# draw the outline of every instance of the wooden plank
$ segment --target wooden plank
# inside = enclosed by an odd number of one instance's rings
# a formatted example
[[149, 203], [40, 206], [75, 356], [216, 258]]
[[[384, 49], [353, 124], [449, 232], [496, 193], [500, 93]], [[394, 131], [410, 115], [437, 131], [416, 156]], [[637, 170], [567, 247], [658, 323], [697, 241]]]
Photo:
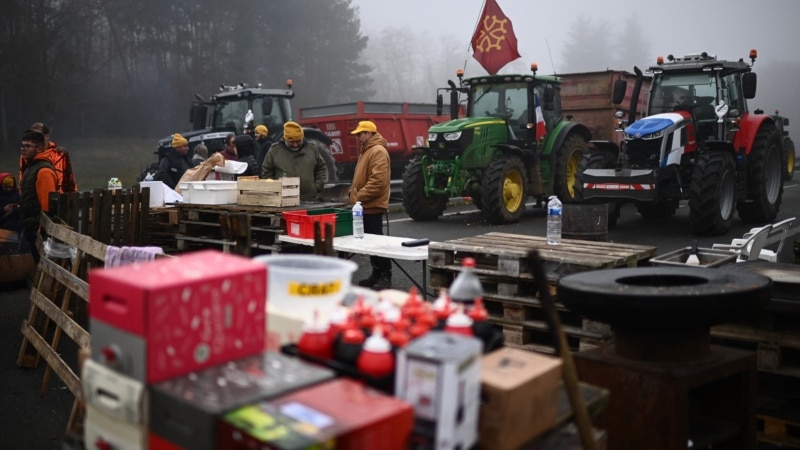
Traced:
[[83, 234], [78, 233], [63, 226], [56, 225], [49, 217], [43, 216], [42, 221], [42, 226], [48, 235], [71, 246], [79, 248], [86, 253], [102, 261], [105, 257], [107, 245], [99, 242]]
[[84, 328], [79, 325], [64, 311], [57, 306], [52, 301], [37, 290], [33, 289], [30, 296], [31, 302], [35, 305], [51, 319], [55, 322], [60, 329], [65, 333], [77, 344], [83, 348], [87, 348], [90, 344], [90, 334]]
[[74, 395], [79, 398], [82, 394], [81, 384], [79, 379], [69, 366], [63, 361], [55, 350], [51, 348], [37, 330], [31, 326], [25, 321], [23, 321], [21, 331], [25, 339], [32, 344], [38, 352]]

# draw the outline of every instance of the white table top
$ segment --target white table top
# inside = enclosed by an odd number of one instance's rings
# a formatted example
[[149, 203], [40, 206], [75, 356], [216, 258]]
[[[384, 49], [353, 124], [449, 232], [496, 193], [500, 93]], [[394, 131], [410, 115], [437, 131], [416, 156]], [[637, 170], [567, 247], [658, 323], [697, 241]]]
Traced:
[[[333, 243], [333, 247], [334, 251], [385, 257], [393, 259], [420, 261], [428, 259], [428, 245], [413, 247], [409, 247], [401, 246], [402, 242], [414, 240], [414, 238], [368, 234], [365, 234], [364, 238], [356, 239], [352, 235], [335, 237]], [[286, 235], [278, 235], [279, 241], [309, 246], [313, 246], [313, 239], [307, 239], [294, 237]]]

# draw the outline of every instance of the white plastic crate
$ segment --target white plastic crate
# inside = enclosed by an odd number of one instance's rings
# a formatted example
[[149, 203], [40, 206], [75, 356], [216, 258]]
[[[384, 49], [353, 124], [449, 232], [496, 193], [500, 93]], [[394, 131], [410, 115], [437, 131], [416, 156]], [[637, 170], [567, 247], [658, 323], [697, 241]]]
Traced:
[[197, 181], [181, 183], [181, 187], [184, 200], [184, 203], [197, 204], [236, 204], [238, 191], [236, 181], [229, 181], [207, 180], [205, 181]]

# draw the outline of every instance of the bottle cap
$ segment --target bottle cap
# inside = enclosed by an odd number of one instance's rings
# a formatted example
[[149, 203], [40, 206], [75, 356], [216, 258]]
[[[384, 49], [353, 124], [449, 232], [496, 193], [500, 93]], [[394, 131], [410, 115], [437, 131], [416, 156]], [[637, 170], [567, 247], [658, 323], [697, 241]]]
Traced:
[[391, 345], [388, 340], [383, 337], [383, 332], [382, 327], [378, 326], [374, 330], [371, 336], [367, 338], [364, 344], [364, 350], [368, 352], [376, 353], [380, 353], [389, 352], [391, 349]]

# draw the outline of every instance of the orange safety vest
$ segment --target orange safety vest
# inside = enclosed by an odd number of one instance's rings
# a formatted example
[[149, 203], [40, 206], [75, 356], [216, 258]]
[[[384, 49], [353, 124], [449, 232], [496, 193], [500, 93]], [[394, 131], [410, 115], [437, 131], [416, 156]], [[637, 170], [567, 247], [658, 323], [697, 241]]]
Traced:
[[[48, 145], [48, 151], [49, 160], [55, 169], [57, 180], [57, 184], [56, 188], [57, 192], [62, 193], [77, 192], [78, 190], [68, 151], [64, 147], [59, 147], [51, 140]], [[28, 165], [28, 161], [20, 156], [20, 169], [19, 184], [22, 185], [23, 174], [24, 170]]]

